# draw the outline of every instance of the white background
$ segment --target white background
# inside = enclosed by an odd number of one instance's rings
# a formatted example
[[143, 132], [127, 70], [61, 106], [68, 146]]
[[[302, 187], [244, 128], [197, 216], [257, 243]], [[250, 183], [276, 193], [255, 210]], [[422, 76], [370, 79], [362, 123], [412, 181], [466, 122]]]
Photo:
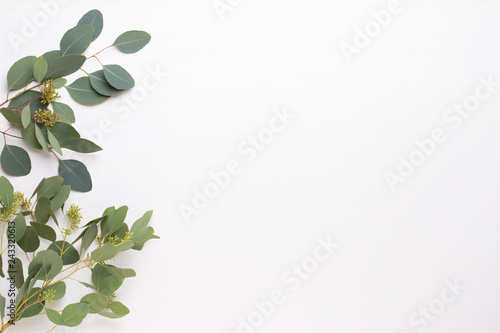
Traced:
[[[70, 200], [81, 204], [86, 220], [100, 215], [107, 206], [129, 205], [130, 223], [151, 208], [156, 212], [151, 223], [162, 240], [150, 241], [142, 252], [124, 253], [117, 264], [135, 269], [138, 274], [117, 295], [132, 311], [120, 321], [89, 317], [79, 329], [57, 328], [53, 332], [134, 332], [152, 329], [180, 333], [238, 333], [238, 317], [247, 318], [255, 311], [254, 301], [268, 300], [273, 289], [283, 290], [287, 298], [253, 332], [382, 333], [421, 332], [464, 333], [468, 332], [497, 333], [500, 329], [500, 209], [500, 112], [500, 87], [455, 130], [442, 118], [448, 108], [474, 94], [481, 76], [500, 80], [500, 3], [493, 1], [402, 1], [402, 11], [349, 63], [340, 49], [342, 43], [352, 44], [357, 30], [374, 19], [369, 13], [387, 8], [389, 1], [320, 0], [233, 0], [233, 10], [220, 19], [212, 0], [71, 1], [54, 9], [54, 15], [22, 44], [14, 46], [8, 36], [23, 36], [22, 27], [41, 13], [48, 0], [2, 3], [0, 77], [5, 77], [11, 64], [25, 55], [39, 55], [58, 47], [61, 36], [89, 10], [97, 7], [104, 14], [105, 28], [100, 38], [90, 47], [89, 55], [112, 43], [121, 32], [134, 29], [149, 31], [154, 39], [139, 54], [125, 55], [110, 49], [99, 58], [105, 63], [119, 63], [135, 76], [138, 89], [151, 70], [167, 73], [155, 89], [149, 89], [137, 106], [126, 106], [136, 98], [133, 91], [95, 107], [78, 106], [63, 89], [63, 97], [76, 110], [78, 130], [99, 142], [105, 151], [90, 156], [70, 155], [85, 162], [93, 176], [94, 190], [87, 194], [74, 194]], [[191, 204], [195, 191], [210, 182], [210, 172], [222, 171], [230, 160], [241, 161], [242, 172], [188, 224], [179, 211], [180, 204]], [[392, 192], [383, 174], [397, 171], [400, 156], [407, 157], [416, 149], [415, 140], [429, 138], [436, 127], [445, 130], [448, 139]], [[283, 279], [283, 274], [313, 254], [319, 238], [329, 237], [342, 245], [294, 292]], [[237, 147], [267, 126], [275, 109], [285, 107], [297, 117], [247, 164]], [[467, 288], [424, 328], [408, 320], [420, 308], [438, 304], [443, 290], [455, 280]], [[34, 171], [27, 177], [13, 179], [16, 188], [30, 193], [41, 177], [57, 174], [57, 162], [43, 154], [32, 153]], [[22, 321], [12, 332], [45, 332], [52, 327], [45, 317]], [[125, 105], [128, 115], [115, 111]]]

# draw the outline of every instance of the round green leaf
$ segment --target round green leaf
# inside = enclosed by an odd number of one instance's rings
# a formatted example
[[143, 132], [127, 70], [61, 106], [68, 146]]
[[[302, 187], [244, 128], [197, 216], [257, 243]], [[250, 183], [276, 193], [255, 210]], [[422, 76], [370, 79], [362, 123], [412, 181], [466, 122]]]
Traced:
[[62, 56], [69, 55], [78, 55], [83, 53], [88, 47], [92, 41], [94, 35], [95, 29], [92, 25], [84, 24], [83, 25], [79, 25], [67, 31], [63, 37], [60, 43], [60, 48]]
[[54, 297], [51, 299], [55, 301], [61, 299], [65, 296], [66, 289], [66, 285], [64, 281], [60, 281], [50, 286], [47, 288], [55, 291], [54, 293]]
[[95, 105], [103, 102], [107, 100], [110, 96], [105, 96], [98, 93], [92, 88], [89, 77], [81, 77], [71, 84], [66, 87], [71, 97], [77, 102], [84, 105]]
[[124, 279], [124, 278], [118, 275], [113, 275], [105, 278], [102, 283], [98, 291], [103, 294], [109, 296], [110, 296], [118, 290], [123, 283]]
[[148, 44], [152, 37], [146, 32], [142, 31], [129, 31], [120, 35], [115, 41], [113, 45], [121, 51], [128, 54], [137, 52], [138, 51]]
[[[44, 250], [37, 253], [35, 257], [28, 267], [28, 274], [39, 271], [35, 278], [38, 280], [48, 281], [54, 278], [61, 272], [63, 265], [63, 261], [57, 253], [53, 251], [49, 250]], [[31, 227], [28, 227], [27, 232], [29, 228], [35, 230]]]
[[88, 12], [82, 17], [78, 23], [78, 25], [82, 25], [85, 24], [93, 26], [95, 29], [94, 35], [93, 36], [92, 41], [98, 38], [103, 28], [103, 16], [101, 12], [95, 9]]
[[66, 79], [62, 78], [56, 78], [58, 79], [54, 79], [53, 83], [53, 87], [57, 89], [62, 87], [66, 85], [67, 81]]
[[110, 85], [106, 79], [103, 70], [101, 70], [89, 74], [90, 82], [93, 89], [95, 90], [100, 94], [106, 96], [114, 96], [119, 94], [123, 92], [123, 90], [119, 90]]
[[153, 228], [148, 226], [137, 230], [134, 232], [130, 239], [135, 243], [141, 243], [146, 241], [154, 234], [154, 230]]
[[56, 241], [56, 233], [53, 228], [45, 224], [40, 223], [36, 222], [30, 222], [31, 226], [35, 229], [39, 237], [46, 239], [52, 242]]
[[124, 90], [132, 88], [135, 84], [135, 82], [131, 75], [123, 68], [118, 65], [104, 65], [103, 67], [104, 75], [109, 84], [116, 89], [120, 90]]
[[108, 301], [108, 296], [105, 295], [100, 293], [92, 293], [84, 296], [80, 301], [80, 302], [87, 303], [89, 306], [89, 313], [94, 314], [99, 312], [103, 310], [107, 307]]
[[48, 64], [44, 57], [43, 56], [39, 57], [38, 57], [34, 64], [33, 68], [34, 76], [35, 80], [39, 83], [41, 83], [45, 77], [47, 73], [48, 69]]
[[82, 55], [67, 55], [56, 59], [49, 65], [47, 74], [46, 79], [55, 79], [63, 77], [71, 74], [75, 72], [80, 69], [85, 62], [87, 58]]
[[75, 160], [59, 160], [59, 175], [64, 178], [64, 183], [71, 186], [72, 190], [82, 192], [89, 192], [92, 188], [92, 181], [89, 173], [86, 167], [82, 162]]
[[75, 116], [73, 111], [70, 106], [66, 104], [58, 102], [51, 102], [52, 106], [54, 113], [55, 113], [60, 117], [60, 121], [66, 123], [71, 124], [75, 122]]
[[86, 139], [79, 138], [75, 138], [73, 139], [69, 139], [64, 142], [60, 147], [64, 148], [78, 152], [83, 153], [92, 153], [103, 150], [103, 149], [94, 143]]
[[79, 261], [80, 257], [79, 253], [77, 251], [70, 243], [63, 241], [57, 241], [49, 246], [48, 249], [49, 250], [53, 251], [59, 255], [62, 259], [64, 265], [70, 265], [75, 263]]
[[130, 311], [126, 306], [119, 302], [115, 302], [117, 301], [113, 302], [109, 305], [110, 310], [116, 315], [122, 317], [130, 313]]
[[64, 326], [75, 327], [81, 324], [83, 320], [88, 314], [90, 309], [88, 303], [75, 303], [67, 305], [62, 312], [61, 316], [64, 321]]
[[21, 249], [25, 252], [33, 252], [37, 250], [40, 244], [40, 241], [38, 235], [33, 227], [29, 226], [26, 227], [23, 237], [17, 242], [17, 243]]
[[16, 176], [24, 176], [30, 173], [31, 169], [31, 161], [29, 156], [27, 152], [22, 148], [17, 146], [9, 145], [5, 145], [0, 157], [1, 164], [5, 172], [11, 175]]
[[61, 57], [62, 55], [60, 50], [53, 50], [55, 51], [50, 51], [45, 53], [42, 55], [43, 57], [47, 62], [49, 66], [57, 59]]
[[14, 63], [8, 72], [7, 76], [8, 86], [8, 90], [14, 90], [23, 88], [29, 84], [33, 79], [33, 67], [38, 57], [32, 56], [28, 56], [21, 59]]
[[64, 325], [64, 321], [62, 318], [61, 314], [53, 309], [45, 308], [45, 311], [48, 318], [51, 322], [57, 325]]

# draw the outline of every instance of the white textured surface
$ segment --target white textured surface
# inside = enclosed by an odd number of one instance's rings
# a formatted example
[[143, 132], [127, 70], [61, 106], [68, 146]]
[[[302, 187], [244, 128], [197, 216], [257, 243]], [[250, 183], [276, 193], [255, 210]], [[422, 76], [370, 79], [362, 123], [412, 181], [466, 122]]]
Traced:
[[[402, 3], [403, 11], [348, 63], [340, 49], [341, 42], [352, 43], [357, 29], [372, 21], [370, 11], [385, 9], [390, 1], [316, 0], [225, 0], [235, 5], [222, 22], [210, 0], [73, 1], [61, 6], [50, 21], [37, 30], [36, 36], [15, 50], [6, 36], [21, 33], [24, 18], [30, 22], [46, 1], [18, 1], [1, 5], [2, 59], [0, 77], [5, 77], [10, 64], [21, 57], [57, 48], [60, 37], [87, 11], [96, 7], [104, 13], [105, 29], [91, 50], [96, 51], [112, 42], [120, 32], [133, 29], [146, 30], [154, 37], [150, 45], [136, 55], [124, 55], [111, 50], [100, 57], [104, 63], [119, 63], [131, 71], [140, 87], [151, 69], [169, 73], [135, 106], [134, 92], [91, 108], [76, 106], [78, 130], [91, 137], [101, 125], [114, 127], [102, 136], [103, 153], [81, 157], [90, 168], [95, 186], [91, 193], [71, 197], [82, 205], [89, 220], [111, 205], [129, 205], [131, 217], [138, 217], [146, 210], [155, 209], [153, 225], [162, 239], [148, 244], [144, 251], [122, 258], [120, 264], [134, 267], [138, 273], [118, 296], [133, 312], [122, 320], [93, 319], [78, 329], [57, 328], [54, 332], [135, 332], [152, 329], [164, 332], [189, 333], [251, 332], [238, 329], [238, 317], [247, 318], [255, 309], [254, 302], [268, 299], [275, 288], [284, 292], [284, 301], [254, 332], [284, 332], [351, 333], [382, 332], [497, 333], [500, 329], [500, 210], [500, 87], [455, 129], [443, 118], [448, 108], [474, 94], [482, 76], [500, 80], [500, 4], [493, 1], [407, 1]], [[230, 160], [240, 161], [241, 173], [187, 225], [178, 209], [182, 203], [190, 204], [194, 190], [210, 182], [210, 172], [222, 171]], [[442, 128], [447, 138], [406, 181], [391, 192], [383, 173], [397, 170], [399, 156], [407, 157], [416, 148], [415, 140], [429, 138], [435, 128]], [[296, 117], [251, 163], [237, 149], [249, 136], [260, 132], [273, 117], [273, 109], [287, 107]], [[283, 278], [287, 271], [314, 253], [318, 239], [329, 236], [342, 245], [294, 292]], [[442, 292], [454, 280], [468, 287], [423, 329], [422, 317], [408, 318], [422, 307], [439, 306]], [[33, 174], [13, 182], [28, 193], [41, 177], [57, 173], [55, 161], [36, 155]], [[43, 332], [51, 324], [30, 324], [28, 320], [11, 332]]]

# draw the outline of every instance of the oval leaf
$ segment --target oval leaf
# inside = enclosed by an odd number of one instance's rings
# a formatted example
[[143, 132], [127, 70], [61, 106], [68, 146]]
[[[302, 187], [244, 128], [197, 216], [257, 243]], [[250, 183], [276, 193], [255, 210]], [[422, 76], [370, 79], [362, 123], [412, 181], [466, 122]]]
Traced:
[[135, 84], [135, 82], [131, 75], [123, 68], [118, 65], [105, 65], [103, 70], [106, 79], [110, 85], [116, 89], [120, 90], [124, 90], [132, 88]]
[[84, 105], [95, 105], [103, 102], [107, 100], [110, 96], [104, 96], [96, 92], [91, 86], [89, 77], [81, 77], [71, 84], [66, 87], [71, 97], [77, 102]]
[[21, 249], [25, 252], [33, 252], [37, 250], [40, 244], [40, 241], [38, 235], [33, 227], [29, 226], [26, 227], [23, 237], [17, 242], [17, 243]]
[[70, 106], [66, 104], [58, 102], [52, 102], [53, 111], [60, 117], [60, 121], [66, 123], [71, 124], [75, 122], [75, 116], [73, 111]]
[[62, 259], [64, 265], [70, 265], [75, 263], [79, 261], [80, 257], [79, 253], [77, 251], [70, 243], [63, 241], [57, 241], [49, 246], [48, 249], [49, 250], [53, 251], [59, 255]]
[[32, 56], [27, 56], [15, 62], [9, 70], [7, 76], [8, 86], [8, 90], [14, 90], [23, 88], [29, 84], [33, 79], [33, 67], [38, 57]]
[[64, 321], [64, 326], [75, 327], [81, 324], [83, 320], [88, 314], [90, 309], [88, 303], [75, 303], [67, 305], [62, 312], [61, 316]]
[[103, 150], [103, 149], [94, 143], [86, 139], [79, 138], [75, 138], [73, 139], [69, 139], [64, 142], [60, 147], [64, 148], [78, 152], [83, 153], [92, 153]]
[[79, 70], [86, 60], [86, 57], [82, 55], [68, 55], [56, 59], [54, 62], [49, 65], [47, 74], [46, 79], [55, 79], [63, 77], [71, 74]]
[[81, 302], [86, 303], [88, 304], [90, 309], [88, 313], [94, 314], [99, 312], [103, 310], [107, 307], [108, 301], [108, 296], [105, 295], [100, 293], [92, 293], [84, 296], [80, 301]]
[[95, 29], [94, 35], [93, 36], [92, 41], [98, 38], [103, 28], [103, 17], [102, 13], [98, 10], [95, 10], [95, 9], [88, 12], [82, 17], [78, 23], [78, 25], [83, 25], [85, 24], [93, 26]]
[[97, 262], [102, 262], [111, 259], [116, 256], [117, 252], [117, 249], [115, 245], [108, 243], [107, 243], [92, 251], [91, 255], [92, 259], [93, 260]]
[[63, 37], [60, 43], [60, 48], [62, 56], [69, 55], [78, 55], [83, 53], [88, 47], [92, 41], [94, 35], [95, 29], [92, 25], [84, 24], [83, 25], [79, 25], [67, 31]]
[[34, 77], [37, 82], [40, 83], [42, 82], [46, 75], [48, 70], [48, 64], [44, 57], [42, 56], [36, 59], [33, 67]]
[[5, 145], [0, 158], [1, 163], [4, 170], [7, 173], [14, 176], [24, 176], [30, 173], [31, 169], [31, 161], [29, 156], [27, 152], [22, 148], [17, 146], [9, 145]]
[[152, 37], [146, 32], [142, 31], [129, 31], [120, 35], [115, 41], [113, 45], [121, 51], [128, 54], [137, 52], [149, 43]]
[[65, 184], [71, 186], [72, 190], [82, 192], [89, 192], [92, 188], [92, 181], [89, 173], [86, 167], [82, 162], [75, 160], [59, 160], [59, 175], [63, 177]]
[[89, 74], [90, 81], [91, 85], [95, 91], [96, 90], [99, 94], [106, 96], [114, 96], [119, 94], [123, 92], [123, 90], [119, 90], [110, 85], [106, 79], [103, 70], [101, 70]]

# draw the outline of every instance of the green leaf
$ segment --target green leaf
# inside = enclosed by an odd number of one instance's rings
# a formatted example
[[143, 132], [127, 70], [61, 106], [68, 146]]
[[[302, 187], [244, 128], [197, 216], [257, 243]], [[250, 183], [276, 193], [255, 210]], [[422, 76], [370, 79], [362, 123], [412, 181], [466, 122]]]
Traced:
[[20, 289], [24, 283], [24, 279], [23, 266], [22, 262], [18, 257], [14, 258], [14, 264], [10, 263], [9, 263], [8, 267], [8, 271], [9, 277], [14, 277], [15, 283], [17, 288]]
[[60, 48], [62, 56], [69, 55], [78, 55], [83, 53], [88, 47], [92, 41], [94, 35], [95, 29], [92, 25], [84, 24], [83, 25], [79, 25], [67, 31], [63, 37], [60, 43]]
[[71, 187], [68, 185], [63, 185], [58, 191], [56, 195], [51, 200], [51, 202], [52, 210], [55, 211], [59, 210], [63, 205], [69, 197], [71, 191]]
[[71, 84], [66, 87], [71, 97], [77, 102], [84, 105], [95, 105], [103, 102], [107, 100], [110, 96], [104, 96], [96, 92], [91, 86], [89, 77], [81, 77]]
[[7, 121], [18, 127], [21, 127], [22, 122], [20, 114], [17, 111], [6, 108], [2, 108], [0, 111]]
[[131, 237], [130, 239], [135, 243], [141, 243], [147, 241], [154, 233], [154, 229], [151, 227], [146, 227], [135, 231]]
[[23, 215], [19, 213], [13, 221], [15, 225], [15, 239], [16, 243], [20, 243], [18, 242], [24, 237], [27, 228], [25, 219]]
[[122, 34], [117, 38], [113, 44], [118, 49], [122, 52], [129, 54], [137, 52], [149, 43], [152, 37], [146, 32], [142, 31], [129, 31]]
[[84, 296], [80, 301], [81, 302], [86, 303], [88, 304], [90, 309], [88, 313], [94, 314], [99, 312], [103, 310], [107, 307], [108, 301], [108, 296], [104, 295], [100, 293], [92, 293]]
[[100, 264], [96, 264], [92, 270], [92, 274], [91, 279], [92, 277], [92, 282], [97, 290], [98, 289], [102, 286], [101, 285], [105, 278], [106, 278], [111, 275], [109, 274], [104, 266]]
[[93, 89], [100, 94], [106, 96], [114, 96], [119, 94], [123, 92], [123, 90], [120, 90], [116, 89], [109, 84], [105, 77], [103, 69], [89, 74], [90, 82]]
[[38, 271], [38, 273], [35, 277], [36, 280], [40, 280], [47, 281], [51, 280], [57, 276], [61, 272], [63, 265], [63, 261], [57, 253], [53, 251], [49, 250], [44, 250], [37, 253], [35, 257], [28, 267], [28, 274]]
[[80, 256], [76, 249], [69, 243], [64, 241], [57, 241], [49, 246], [48, 249], [49, 250], [53, 251], [59, 255], [62, 259], [64, 265], [70, 265], [75, 263], [79, 261], [80, 260]]
[[116, 315], [122, 317], [130, 313], [130, 311], [126, 306], [119, 302], [115, 302], [117, 301], [113, 302], [109, 305], [110, 310]]
[[141, 218], [136, 221], [135, 221], [130, 230], [131, 234], [132, 233], [147, 226], [149, 223], [152, 216], [153, 212], [151, 209], [150, 211], [146, 212]]
[[132, 269], [128, 269], [120, 268], [110, 265], [105, 265], [105, 267], [107, 271], [110, 275], [118, 275], [124, 278], [136, 277], [136, 272]]
[[117, 253], [117, 248], [114, 244], [107, 243], [91, 252], [92, 261], [93, 260], [97, 262], [102, 262], [111, 259], [115, 257]]
[[104, 65], [103, 67], [104, 75], [109, 84], [116, 89], [121, 90], [125, 90], [134, 87], [135, 82], [131, 75], [122, 67], [118, 65]]
[[92, 285], [81, 281], [79, 281], [81, 284], [88, 288], [96, 290], [94, 289], [96, 288]]
[[54, 150], [60, 155], [63, 155], [59, 142], [52, 132], [49, 130], [47, 130], [47, 131], [49, 142]]
[[39, 184], [38, 188], [34, 191], [33, 195], [33, 197], [36, 193], [38, 198], [45, 196], [50, 199], [51, 199], [56, 196], [56, 195], [60, 189], [63, 184], [63, 178], [59, 176], [54, 176], [45, 179]]
[[2, 176], [0, 178], [0, 199], [3, 204], [5, 208], [10, 209], [11, 206], [14, 201], [14, 189], [12, 185], [6, 177]]
[[134, 242], [129, 240], [130, 241], [126, 241], [118, 245], [117, 244], [117, 248], [118, 252], [123, 252], [133, 248], [135, 244]]
[[48, 289], [52, 289], [56, 292], [54, 292], [54, 297], [51, 299], [55, 301], [61, 299], [65, 296], [66, 290], [66, 285], [64, 281], [60, 281], [50, 286], [49, 285]]
[[[25, 92], [12, 99], [8, 106], [10, 109], [17, 108], [18, 110], [18, 115], [20, 116], [20, 112], [23, 107], [29, 104], [31, 113], [35, 113], [39, 109], [45, 109], [46, 107], [41, 101], [41, 93], [33, 90], [29, 90]], [[19, 119], [19, 123], [21, 123], [20, 118]]]
[[103, 16], [101, 12], [95, 9], [88, 12], [82, 17], [78, 23], [78, 25], [82, 25], [85, 24], [93, 26], [95, 30], [92, 40], [93, 41], [98, 38], [103, 28]]
[[2, 318], [5, 316], [6, 301], [5, 297], [3, 297], [0, 293], [0, 314]]
[[98, 291], [103, 294], [107, 296], [110, 296], [118, 290], [123, 283], [124, 279], [123, 277], [116, 275], [106, 277], [103, 281]]
[[88, 249], [92, 244], [94, 241], [96, 237], [98, 232], [98, 228], [96, 224], [91, 224], [86, 230], [84, 235], [82, 239], [81, 247], [81, 251], [82, 253]]
[[82, 162], [75, 160], [59, 160], [59, 175], [64, 178], [64, 183], [71, 186], [72, 190], [82, 192], [89, 192], [92, 188], [92, 181], [89, 173], [86, 167]]
[[23, 128], [26, 128], [31, 122], [31, 117], [30, 106], [28, 105], [24, 107], [21, 114], [21, 119]]
[[36, 137], [35, 128], [36, 125], [34, 123], [30, 123], [25, 129], [23, 127], [21, 130], [21, 134], [25, 141], [32, 147], [36, 149], [41, 150], [42, 148], [38, 141]]
[[48, 69], [48, 64], [46, 60], [43, 56], [39, 57], [38, 57], [34, 64], [33, 68], [34, 76], [35, 80], [39, 83], [41, 83], [45, 77], [47, 73]]
[[53, 228], [47, 225], [41, 223], [35, 222], [30, 222], [31, 226], [35, 229], [39, 237], [46, 239], [52, 242], [55, 242], [57, 237], [55, 232]]
[[33, 252], [37, 250], [40, 244], [40, 241], [38, 235], [33, 227], [29, 226], [26, 227], [23, 237], [17, 242], [17, 243], [21, 249], [25, 252]]
[[89, 312], [90, 309], [88, 303], [75, 303], [67, 305], [62, 312], [61, 316], [64, 321], [64, 326], [73, 327], [80, 325]]
[[62, 55], [60, 50], [53, 50], [55, 51], [50, 51], [45, 53], [42, 55], [43, 57], [47, 62], [49, 66], [57, 59], [61, 57]]
[[128, 206], [122, 206], [115, 211], [111, 214], [108, 220], [108, 225], [109, 233], [112, 233], [119, 229], [124, 223], [128, 210]]
[[29, 156], [27, 152], [22, 148], [17, 146], [9, 145], [5, 145], [3, 150], [0, 156], [0, 160], [3, 168], [5, 172], [13, 176], [24, 176], [30, 173], [31, 169], [31, 161]]
[[86, 139], [79, 138], [75, 138], [73, 139], [69, 139], [64, 142], [61, 146], [63, 148], [82, 153], [92, 153], [103, 150], [103, 149], [94, 143]]
[[35, 295], [40, 292], [41, 288], [37, 287], [32, 289], [31, 290], [28, 295], [28, 301], [19, 309], [18, 313], [20, 312], [19, 316], [17, 317], [22, 318], [27, 318], [32, 317], [40, 313], [43, 309], [45, 301], [39, 302], [38, 299], [38, 295]]
[[54, 62], [49, 65], [47, 74], [46, 79], [54, 79], [61, 78], [65, 76], [69, 75], [79, 70], [85, 62], [87, 58], [82, 55], [67, 55], [56, 59]]
[[45, 308], [45, 311], [48, 318], [51, 322], [57, 325], [64, 325], [64, 321], [62, 318], [61, 314], [53, 309]]
[[14, 90], [23, 88], [27, 86], [33, 79], [33, 67], [38, 57], [32, 56], [27, 56], [15, 62], [9, 70], [7, 76], [8, 86], [8, 90]]
[[35, 213], [36, 221], [43, 224], [47, 223], [49, 219], [50, 215], [50, 211], [52, 210], [51, 206], [51, 202], [48, 197], [42, 196], [43, 197], [38, 197], [38, 200], [35, 207]]
[[77, 138], [81, 137], [80, 136], [80, 135], [72, 125], [63, 122], [59, 122], [55, 124], [54, 125], [50, 130], [59, 142], [63, 143], [70, 139]]
[[38, 127], [40, 126], [35, 126], [35, 135], [37, 140], [40, 145], [45, 151], [50, 152], [47, 142], [44, 135], [43, 136], [42, 130]]
[[62, 78], [56, 78], [58, 79], [54, 79], [53, 83], [53, 87], [57, 89], [62, 87], [66, 85], [67, 81], [66, 79]]
[[73, 111], [70, 106], [66, 104], [58, 102], [51, 102], [54, 113], [56, 113], [60, 118], [60, 122], [71, 124], [75, 122], [75, 116]]

